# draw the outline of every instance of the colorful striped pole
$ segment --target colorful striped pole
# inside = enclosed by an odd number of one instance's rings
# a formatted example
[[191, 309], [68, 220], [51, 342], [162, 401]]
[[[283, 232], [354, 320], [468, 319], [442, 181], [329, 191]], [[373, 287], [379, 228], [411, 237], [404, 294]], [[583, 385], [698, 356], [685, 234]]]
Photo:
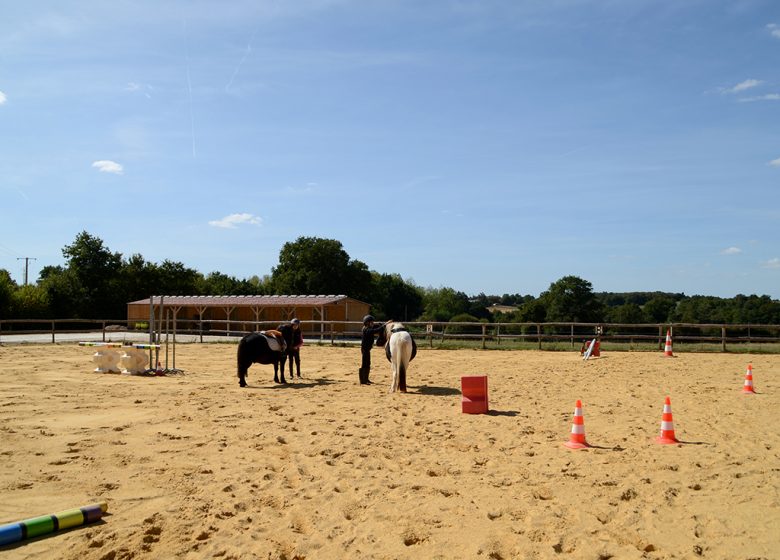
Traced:
[[2, 546], [54, 532], [98, 521], [107, 510], [107, 506], [105, 502], [94, 504], [57, 513], [33, 518], [18, 522], [4, 525], [0, 525], [0, 546]]

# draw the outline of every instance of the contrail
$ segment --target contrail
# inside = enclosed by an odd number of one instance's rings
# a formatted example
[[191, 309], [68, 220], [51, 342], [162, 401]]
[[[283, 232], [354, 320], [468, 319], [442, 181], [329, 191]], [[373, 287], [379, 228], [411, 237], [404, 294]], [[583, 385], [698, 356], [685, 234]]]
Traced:
[[244, 54], [235, 69], [228, 83], [225, 87], [225, 92], [228, 93], [231, 86], [238, 74], [241, 68], [248, 56], [251, 51], [251, 45], [257, 33], [257, 30], [255, 30], [247, 44]]
[[193, 158], [196, 159], [195, 137], [194, 116], [192, 98], [192, 89], [190, 71], [190, 64], [187, 34], [187, 24], [186, 19], [183, 21], [185, 45], [186, 67], [186, 74], [187, 82], [190, 113], [191, 127], [192, 151]]

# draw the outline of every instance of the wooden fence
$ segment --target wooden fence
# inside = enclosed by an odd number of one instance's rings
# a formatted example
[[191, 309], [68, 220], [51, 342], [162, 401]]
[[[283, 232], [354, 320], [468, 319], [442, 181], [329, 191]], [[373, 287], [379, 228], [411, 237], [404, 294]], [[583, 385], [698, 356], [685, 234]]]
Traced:
[[[568, 344], [572, 348], [577, 348], [586, 340], [590, 340], [598, 335], [602, 343], [613, 343], [627, 349], [642, 349], [663, 348], [667, 331], [671, 332], [676, 349], [681, 344], [714, 346], [722, 352], [735, 345], [780, 343], [780, 325], [720, 324], [693, 324], [683, 323], [661, 324], [577, 323], [498, 323], [404, 322], [405, 326], [413, 333], [418, 343], [432, 347], [446, 343], [474, 345], [484, 348], [496, 348], [523, 345], [541, 349]], [[104, 342], [107, 338], [120, 339], [127, 333], [135, 333], [140, 336], [151, 336], [145, 324], [128, 324], [127, 320], [90, 319], [13, 319], [0, 321], [0, 344], [24, 340], [27, 335], [46, 335], [46, 341], [57, 342], [57, 336], [62, 342], [65, 334], [98, 332]], [[157, 319], [158, 328], [154, 335], [158, 340], [165, 335], [178, 335], [182, 341], [207, 341], [217, 337], [239, 337], [247, 332], [275, 328], [279, 325], [275, 322], [231, 322], [219, 330], [213, 329], [208, 321], [196, 322], [189, 320], [173, 321], [171, 316], [164, 321]], [[357, 322], [329, 321], [307, 321], [302, 323], [304, 337], [309, 340], [332, 344], [353, 343], [360, 339], [361, 324]]]

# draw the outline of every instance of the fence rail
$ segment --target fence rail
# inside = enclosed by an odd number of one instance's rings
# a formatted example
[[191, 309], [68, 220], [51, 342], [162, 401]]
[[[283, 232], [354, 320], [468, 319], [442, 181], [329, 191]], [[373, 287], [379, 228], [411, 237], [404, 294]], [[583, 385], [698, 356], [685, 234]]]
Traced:
[[[726, 353], [729, 346], [752, 344], [780, 344], [780, 325], [667, 323], [657, 324], [583, 323], [498, 323], [404, 322], [405, 326], [414, 334], [418, 341], [432, 347], [443, 344], [447, 341], [454, 343], [477, 344], [483, 348], [499, 348], [519, 344], [544, 349], [544, 345], [569, 344], [572, 348], [598, 335], [602, 342], [626, 345], [631, 349], [663, 348], [667, 330], [671, 331], [675, 345], [683, 344], [714, 345]], [[168, 317], [154, 321], [158, 327], [152, 335], [147, 325], [120, 319], [12, 319], [0, 320], [0, 344], [25, 340], [26, 335], [45, 335], [53, 343], [63, 339], [66, 334], [99, 332], [103, 341], [124, 337], [128, 333], [159, 339], [163, 336], [185, 336], [190, 340], [202, 342], [217, 337], [240, 337], [248, 332], [276, 328], [279, 323], [258, 321], [242, 322], [177, 320]], [[305, 339], [331, 344], [355, 342], [360, 339], [360, 322], [332, 321], [306, 321], [301, 324]]]

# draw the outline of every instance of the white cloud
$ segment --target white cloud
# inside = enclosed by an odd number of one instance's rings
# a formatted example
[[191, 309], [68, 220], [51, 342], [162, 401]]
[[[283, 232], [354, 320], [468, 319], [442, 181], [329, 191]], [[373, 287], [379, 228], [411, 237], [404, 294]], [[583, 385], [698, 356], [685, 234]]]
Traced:
[[721, 251], [722, 256], [723, 255], [734, 255], [742, 253], [742, 251], [740, 248], [731, 246]]
[[763, 268], [772, 269], [780, 269], [780, 258], [773, 258], [761, 264]]
[[97, 169], [101, 172], [116, 174], [123, 174], [123, 166], [116, 162], [109, 160], [100, 160], [92, 163], [92, 167]]
[[764, 82], [762, 80], [752, 79], [747, 79], [732, 87], [724, 89], [722, 93], [736, 93], [744, 91], [758, 86]]
[[778, 159], [771, 160], [768, 164], [768, 165], [778, 167], [780, 167], [780, 158], [776, 158]]
[[769, 30], [772, 36], [777, 37], [775, 38], [780, 38], [780, 26], [776, 24], [772, 23], [767, 25], [767, 27]]
[[235, 229], [239, 224], [262, 225], [262, 220], [261, 218], [248, 213], [236, 213], [223, 217], [222, 219], [218, 220], [209, 221], [208, 224], [214, 227], [217, 227], [229, 229]]
[[780, 100], [780, 94], [778, 93], [765, 94], [765, 95], [742, 98], [738, 100], [741, 102], [746, 102], [767, 101], [776, 101]]
[[0, 91], [0, 105], [2, 105], [6, 103], [7, 99], [7, 97], [4, 92]]
[[128, 82], [124, 90], [133, 93], [139, 93], [143, 94], [146, 98], [151, 99], [151, 94], [149, 93], [153, 90], [152, 86], [145, 84], [141, 84], [134, 82]]

